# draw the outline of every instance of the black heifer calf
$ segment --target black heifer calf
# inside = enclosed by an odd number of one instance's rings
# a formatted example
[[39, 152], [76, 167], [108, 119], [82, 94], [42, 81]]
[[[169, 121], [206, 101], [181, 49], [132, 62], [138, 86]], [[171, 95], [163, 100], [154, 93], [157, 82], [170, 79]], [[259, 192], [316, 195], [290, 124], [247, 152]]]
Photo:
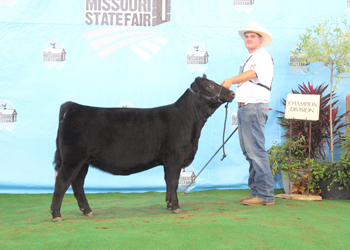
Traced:
[[174, 104], [150, 109], [122, 108], [101, 108], [85, 106], [70, 102], [64, 103], [61, 107], [59, 117], [59, 127], [56, 141], [57, 147], [54, 163], [57, 174], [51, 209], [53, 221], [62, 221], [60, 210], [63, 197], [67, 189], [71, 185], [80, 208], [86, 216], [93, 215], [86, 198], [83, 187], [89, 165], [115, 175], [129, 175], [149, 169], [159, 165], [163, 165], [165, 174], [167, 208], [172, 210], [176, 213], [181, 213], [177, 195], [178, 181], [181, 169], [190, 165], [196, 153], [201, 130], [207, 120], [222, 103], [231, 102], [234, 98], [234, 92], [222, 87], [209, 79], [205, 77], [197, 77], [190, 87]]

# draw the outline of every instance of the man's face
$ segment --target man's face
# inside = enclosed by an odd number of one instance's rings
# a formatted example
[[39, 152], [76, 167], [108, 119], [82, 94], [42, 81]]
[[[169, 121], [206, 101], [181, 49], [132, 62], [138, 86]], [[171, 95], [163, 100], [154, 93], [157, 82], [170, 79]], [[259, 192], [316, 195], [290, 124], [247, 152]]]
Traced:
[[244, 42], [245, 40], [245, 45], [249, 51], [254, 51], [260, 47], [263, 39], [261, 36], [256, 33], [252, 32], [246, 32]]

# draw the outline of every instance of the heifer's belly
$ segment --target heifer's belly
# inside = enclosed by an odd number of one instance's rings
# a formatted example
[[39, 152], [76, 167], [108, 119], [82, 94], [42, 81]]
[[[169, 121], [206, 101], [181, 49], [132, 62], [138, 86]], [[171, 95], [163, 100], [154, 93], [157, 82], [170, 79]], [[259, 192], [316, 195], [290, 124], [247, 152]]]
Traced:
[[123, 162], [107, 163], [99, 161], [91, 161], [90, 165], [108, 173], [115, 175], [128, 175], [141, 172], [152, 168], [161, 165], [161, 163], [157, 161], [154, 161], [146, 163], [134, 163], [133, 165], [125, 163], [123, 166]]

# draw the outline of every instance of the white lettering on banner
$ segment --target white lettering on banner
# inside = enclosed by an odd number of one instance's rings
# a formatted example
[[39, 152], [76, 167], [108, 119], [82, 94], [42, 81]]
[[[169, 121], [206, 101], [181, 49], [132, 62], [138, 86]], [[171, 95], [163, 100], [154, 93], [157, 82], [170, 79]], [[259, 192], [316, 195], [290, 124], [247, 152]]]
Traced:
[[254, 4], [254, 0], [235, 0], [233, 1], [234, 9], [237, 13], [244, 11], [249, 14], [249, 13], [253, 11], [254, 8], [252, 7]]
[[85, 23], [89, 25], [93, 24], [97, 25], [101, 24], [102, 25], [116, 25], [123, 26], [121, 25], [128, 26], [128, 25], [135, 26], [151, 26], [151, 14], [133, 13], [131, 18], [131, 13], [115, 13], [111, 12], [105, 13], [96, 12], [90, 13], [92, 12], [87, 12], [85, 16], [86, 18]]
[[122, 10], [123, 11], [136, 11], [150, 12], [151, 10], [151, 1], [153, 0], [86, 0], [85, 10], [88, 11], [107, 11], [111, 10], [116, 11]]
[[234, 5], [252, 5], [254, 4], [254, 0], [234, 0]]
[[85, 23], [88, 25], [108, 25], [131, 26], [154, 26], [165, 22], [170, 21], [170, 0], [85, 0]]
[[285, 114], [285, 118], [288, 119], [309, 120], [316, 121], [319, 119], [320, 101], [320, 95], [298, 94], [288, 94], [287, 97]]

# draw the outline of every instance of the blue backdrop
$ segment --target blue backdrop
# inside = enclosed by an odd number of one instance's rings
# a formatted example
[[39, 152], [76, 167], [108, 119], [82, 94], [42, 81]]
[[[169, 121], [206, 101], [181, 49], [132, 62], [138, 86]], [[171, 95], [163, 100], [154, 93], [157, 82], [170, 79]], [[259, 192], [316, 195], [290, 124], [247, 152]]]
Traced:
[[[288, 65], [290, 52], [298, 41], [298, 35], [308, 27], [331, 16], [335, 17], [345, 13], [349, 19], [349, 0], [203, 0], [94, 0], [58, 1], [0, 0], [0, 110], [0, 192], [9, 193], [53, 192], [54, 170], [52, 165], [60, 104], [69, 100], [86, 105], [106, 107], [129, 107], [146, 108], [172, 104], [183, 94], [197, 76], [205, 75], [218, 83], [237, 74], [240, 65], [247, 56], [247, 51], [236, 30], [246, 28], [248, 22], [255, 21], [272, 33], [274, 39], [268, 50], [274, 58], [275, 72], [270, 107], [269, 119], [266, 128], [266, 149], [270, 148], [273, 141], [281, 141], [282, 129], [277, 123], [276, 111], [284, 108], [280, 101], [299, 83], [310, 81], [317, 85], [329, 81], [329, 71], [323, 70], [319, 75], [303, 74], [298, 67]], [[220, 152], [197, 179], [194, 190], [218, 188], [247, 188], [248, 166], [241, 152], [237, 133], [226, 145], [227, 158], [222, 162]], [[88, 192], [125, 191], [165, 191], [162, 166], [148, 171], [126, 177], [110, 175], [90, 167], [85, 186]], [[208, 121], [202, 131], [197, 154], [189, 169], [197, 174], [221, 145], [225, 111], [223, 105]], [[349, 83], [345, 82], [338, 87], [340, 113], [345, 113], [345, 96], [349, 91]], [[226, 134], [231, 134], [233, 126], [228, 118]], [[236, 106], [235, 100], [229, 107], [229, 115]]]

